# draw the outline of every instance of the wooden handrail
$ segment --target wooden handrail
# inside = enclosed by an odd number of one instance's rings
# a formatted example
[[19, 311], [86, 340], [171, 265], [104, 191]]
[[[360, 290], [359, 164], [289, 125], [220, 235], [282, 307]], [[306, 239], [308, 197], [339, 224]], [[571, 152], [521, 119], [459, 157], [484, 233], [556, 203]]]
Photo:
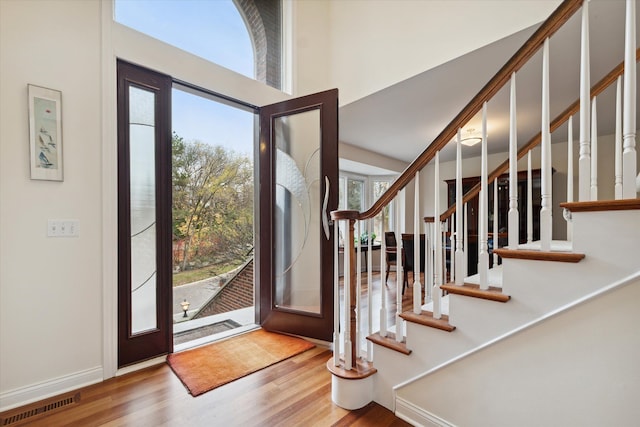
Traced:
[[[545, 40], [553, 35], [582, 5], [584, 0], [564, 0], [563, 2], [494, 76], [449, 124], [417, 158], [409, 165], [389, 188], [368, 210], [359, 214], [356, 219], [361, 220], [375, 217], [387, 205], [392, 201], [398, 192], [414, 179], [416, 173], [422, 169], [434, 158], [435, 154], [447, 145], [455, 136], [458, 130], [471, 120], [480, 110], [483, 104], [491, 99], [510, 79], [512, 74], [522, 68], [526, 63], [542, 46]], [[332, 218], [337, 219], [339, 211], [333, 211]]]
[[[614, 68], [591, 88], [590, 99], [592, 99], [600, 94], [607, 88], [616, 81], [619, 76], [623, 74], [624, 70], [624, 60]], [[553, 132], [566, 122], [569, 118], [579, 111], [580, 107], [580, 100], [578, 99], [553, 120], [550, 125], [550, 131]], [[541, 143], [541, 132], [539, 132], [517, 152], [517, 160], [521, 159], [529, 151]], [[488, 176], [487, 183], [490, 184], [508, 170], [509, 166], [509, 160], [508, 158], [502, 163]], [[481, 186], [478, 182], [463, 195], [463, 203], [470, 201], [480, 192]], [[440, 215], [440, 220], [443, 221], [449, 218], [456, 209], [455, 202], [445, 212]], [[636, 61], [640, 60], [640, 47], [636, 51]]]

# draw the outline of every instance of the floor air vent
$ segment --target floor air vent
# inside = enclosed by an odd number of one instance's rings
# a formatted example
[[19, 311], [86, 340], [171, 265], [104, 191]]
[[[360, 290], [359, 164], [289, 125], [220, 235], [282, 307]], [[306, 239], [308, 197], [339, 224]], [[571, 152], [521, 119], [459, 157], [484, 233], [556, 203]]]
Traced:
[[24, 421], [32, 421], [34, 417], [40, 416], [76, 403], [80, 402], [80, 393], [76, 393], [73, 395], [69, 395], [62, 397], [58, 397], [52, 400], [41, 402], [21, 408], [18, 412], [10, 411], [0, 416], [0, 426], [10, 426], [20, 424]]

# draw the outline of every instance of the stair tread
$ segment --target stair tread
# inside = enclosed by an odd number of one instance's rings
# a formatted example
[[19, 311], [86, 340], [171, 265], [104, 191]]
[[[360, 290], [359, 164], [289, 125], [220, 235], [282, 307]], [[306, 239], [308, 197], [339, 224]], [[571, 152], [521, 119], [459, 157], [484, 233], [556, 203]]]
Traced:
[[442, 285], [441, 289], [453, 294], [468, 296], [477, 298], [506, 303], [511, 297], [503, 293], [501, 288], [489, 286], [489, 289], [485, 290], [480, 289], [479, 285], [475, 284], [466, 283], [462, 285], [457, 285], [451, 282], [450, 284]]
[[585, 258], [585, 254], [570, 252], [560, 252], [550, 251], [550, 252], [538, 250], [514, 249], [500, 248], [493, 251], [503, 258], [522, 259], [545, 261], [569, 262], [576, 263]]
[[640, 209], [640, 199], [622, 199], [620, 200], [605, 200], [593, 201], [571, 202], [565, 202], [560, 204], [560, 207], [565, 208], [573, 212], [589, 212], [600, 211], [623, 210], [636, 210]]
[[368, 335], [366, 339], [374, 343], [390, 349], [401, 353], [407, 355], [411, 354], [412, 350], [409, 349], [406, 344], [406, 339], [402, 342], [397, 342], [395, 338], [395, 333], [387, 331], [387, 336], [383, 337], [379, 332], [369, 336]]
[[453, 325], [449, 324], [448, 319], [449, 319], [448, 315], [442, 314], [440, 319], [434, 319], [432, 311], [426, 311], [422, 310], [420, 314], [416, 314], [411, 311], [404, 312], [399, 316], [407, 321], [419, 324], [425, 326], [431, 327], [445, 331], [450, 332], [456, 329]]
[[344, 358], [339, 360], [340, 365], [335, 367], [335, 362], [333, 357], [331, 357], [326, 364], [327, 369], [335, 376], [346, 379], [361, 379], [366, 378], [376, 373], [377, 369], [373, 367], [373, 363], [365, 360], [357, 357], [355, 366], [351, 369], [347, 370], [344, 366]]

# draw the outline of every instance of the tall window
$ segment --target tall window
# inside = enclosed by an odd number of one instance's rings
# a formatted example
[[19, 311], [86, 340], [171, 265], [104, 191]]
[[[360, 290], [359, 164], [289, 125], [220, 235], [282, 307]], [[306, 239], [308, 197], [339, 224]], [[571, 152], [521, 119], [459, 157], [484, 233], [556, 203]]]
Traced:
[[212, 62], [279, 89], [281, 88], [281, 0], [163, 0], [115, 0], [115, 21]]

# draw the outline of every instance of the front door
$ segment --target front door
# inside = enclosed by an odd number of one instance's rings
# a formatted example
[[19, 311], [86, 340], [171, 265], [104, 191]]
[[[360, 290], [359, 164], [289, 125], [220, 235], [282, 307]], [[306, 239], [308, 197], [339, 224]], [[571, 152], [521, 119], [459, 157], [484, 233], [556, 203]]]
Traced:
[[259, 216], [256, 220], [256, 235], [259, 261], [256, 276], [259, 287], [256, 318], [264, 329], [300, 335], [327, 341], [331, 341], [333, 325], [333, 227], [329, 226], [328, 213], [338, 207], [338, 90], [327, 91], [270, 105], [260, 108], [259, 179]]

